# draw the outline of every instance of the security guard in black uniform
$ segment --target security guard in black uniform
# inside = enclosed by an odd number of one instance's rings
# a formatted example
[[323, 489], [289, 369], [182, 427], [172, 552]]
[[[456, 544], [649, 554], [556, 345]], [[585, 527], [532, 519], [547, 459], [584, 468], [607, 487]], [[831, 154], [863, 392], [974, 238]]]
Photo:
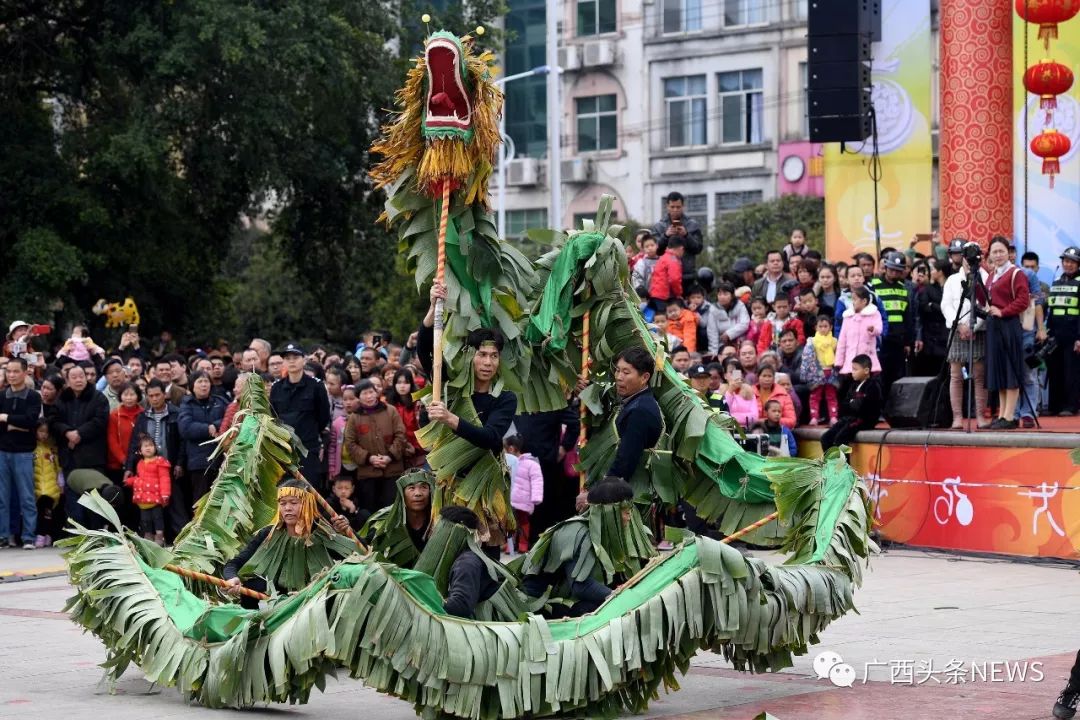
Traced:
[[906, 361], [911, 352], [915, 338], [914, 315], [914, 306], [911, 289], [905, 281], [906, 258], [901, 252], [891, 252], [884, 257], [885, 277], [876, 277], [868, 283], [882, 301], [888, 321], [889, 333], [881, 339], [879, 355], [882, 371], [881, 378], [883, 395], [887, 400], [892, 383], [906, 375]]
[[305, 352], [297, 343], [290, 343], [277, 352], [284, 357], [287, 376], [278, 380], [271, 386], [269, 399], [272, 408], [282, 422], [292, 427], [308, 453], [301, 462], [300, 468], [305, 478], [321, 492], [326, 489], [322, 474], [321, 450], [323, 433], [329, 424], [331, 415], [327, 391], [320, 381], [308, 376], [304, 371]]
[[1057, 342], [1057, 347], [1047, 360], [1050, 394], [1050, 412], [1057, 411], [1060, 416], [1071, 416], [1077, 413], [1080, 396], [1080, 276], [1080, 249], [1070, 246], [1060, 256], [1063, 274], [1053, 282], [1048, 295], [1047, 320], [1048, 332]]

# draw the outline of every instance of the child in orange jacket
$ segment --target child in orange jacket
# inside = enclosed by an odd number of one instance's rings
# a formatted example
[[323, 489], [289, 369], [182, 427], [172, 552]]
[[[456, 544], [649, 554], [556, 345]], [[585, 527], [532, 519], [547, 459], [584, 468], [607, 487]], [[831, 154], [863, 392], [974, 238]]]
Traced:
[[133, 500], [140, 509], [140, 530], [145, 538], [153, 540], [164, 547], [164, 506], [169, 503], [171, 492], [171, 467], [167, 459], [159, 455], [157, 445], [149, 435], [141, 435], [139, 443], [139, 449], [142, 459], [138, 462], [135, 475], [129, 476], [124, 483], [133, 489]]
[[690, 352], [696, 352], [697, 334], [697, 313], [685, 308], [682, 299], [674, 298], [667, 304], [665, 312], [668, 320], [666, 332], [679, 338], [683, 346]]

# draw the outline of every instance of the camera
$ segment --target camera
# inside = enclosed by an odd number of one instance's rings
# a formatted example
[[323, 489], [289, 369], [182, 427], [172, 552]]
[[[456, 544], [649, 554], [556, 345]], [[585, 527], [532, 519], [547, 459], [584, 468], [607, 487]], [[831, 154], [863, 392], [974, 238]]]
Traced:
[[1052, 337], [1048, 337], [1044, 342], [1033, 347], [1032, 351], [1028, 353], [1025, 359], [1025, 363], [1029, 368], [1034, 369], [1039, 367], [1046, 362], [1048, 358], [1058, 347], [1058, 343], [1056, 339]]
[[972, 270], [977, 270], [983, 256], [981, 247], [977, 242], [969, 241], [963, 247], [962, 254], [964, 258], [968, 263]]

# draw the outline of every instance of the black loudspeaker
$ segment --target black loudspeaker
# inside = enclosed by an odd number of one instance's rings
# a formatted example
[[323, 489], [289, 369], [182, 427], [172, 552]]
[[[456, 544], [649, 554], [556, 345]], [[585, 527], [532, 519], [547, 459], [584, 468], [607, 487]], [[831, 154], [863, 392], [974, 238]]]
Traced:
[[871, 110], [870, 94], [871, 78], [869, 63], [872, 57], [871, 44], [876, 30], [880, 39], [880, 0], [810, 0], [808, 16], [808, 53], [807, 82], [809, 98], [808, 111], [811, 142], [858, 142], [870, 136], [872, 128], [869, 118]]
[[892, 386], [886, 405], [884, 415], [890, 426], [894, 428], [911, 428], [950, 427], [952, 420], [948, 383], [948, 378], [934, 377], [907, 377], [896, 381]]

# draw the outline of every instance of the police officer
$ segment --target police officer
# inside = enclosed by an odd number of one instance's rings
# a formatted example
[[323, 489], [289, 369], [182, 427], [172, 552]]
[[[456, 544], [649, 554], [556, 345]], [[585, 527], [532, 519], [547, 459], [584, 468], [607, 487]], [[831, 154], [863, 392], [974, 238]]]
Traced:
[[894, 251], [886, 255], [884, 260], [885, 270], [885, 277], [876, 277], [869, 283], [872, 289], [883, 302], [890, 332], [882, 338], [879, 355], [882, 371], [882, 388], [884, 397], [888, 398], [891, 385], [897, 380], [905, 376], [906, 359], [910, 354], [915, 337], [914, 326], [914, 305], [910, 288], [904, 279], [906, 267], [906, 258], [902, 253]]
[[1073, 416], [1078, 410], [1078, 398], [1080, 394], [1080, 276], [1080, 249], [1070, 246], [1060, 256], [1063, 274], [1054, 281], [1050, 289], [1047, 303], [1048, 317], [1047, 323], [1049, 333], [1057, 342], [1057, 347], [1048, 359], [1048, 368], [1051, 412], [1057, 409], [1060, 416]]
[[306, 479], [320, 491], [324, 490], [321, 459], [322, 435], [330, 420], [330, 407], [328, 395], [322, 383], [304, 372], [305, 353], [297, 343], [290, 342], [276, 353], [283, 357], [287, 375], [274, 383], [270, 391], [270, 402], [274, 411], [282, 422], [291, 426], [308, 452], [301, 462], [301, 471]]

